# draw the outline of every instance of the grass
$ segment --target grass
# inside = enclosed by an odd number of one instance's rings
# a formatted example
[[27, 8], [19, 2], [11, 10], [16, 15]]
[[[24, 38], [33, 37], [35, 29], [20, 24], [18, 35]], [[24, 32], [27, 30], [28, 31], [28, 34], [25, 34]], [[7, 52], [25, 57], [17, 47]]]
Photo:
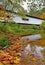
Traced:
[[6, 31], [8, 33], [18, 34], [22, 35], [26, 33], [27, 34], [33, 34], [37, 28], [37, 30], [40, 30], [41, 29], [40, 26], [32, 25], [21, 25], [23, 24], [19, 25], [21, 24], [16, 24], [15, 22], [15, 24], [11, 22], [7, 23], [8, 24], [2, 23], [0, 21], [0, 29]]
[[10, 42], [7, 38], [2, 36], [2, 39], [0, 40], [0, 44], [2, 47], [7, 46], [11, 43]]
[[4, 47], [10, 45], [10, 42], [6, 36], [7, 35], [5, 35], [0, 32], [0, 46]]
[[[4, 23], [0, 22], [0, 45], [4, 47], [5, 46], [7, 46], [11, 43], [7, 37], [7, 34], [12, 33], [10, 34], [16, 35], [17, 34], [22, 35], [26, 35], [31, 34], [29, 35], [41, 33], [43, 28], [41, 27], [43, 26], [32, 25], [25, 25], [13, 23], [12, 22]], [[41, 24], [43, 25], [43, 23]], [[43, 34], [42, 36], [44, 36]], [[4, 34], [3, 35], [3, 33], [4, 33]], [[5, 35], [5, 33], [6, 33], [6, 34]]]

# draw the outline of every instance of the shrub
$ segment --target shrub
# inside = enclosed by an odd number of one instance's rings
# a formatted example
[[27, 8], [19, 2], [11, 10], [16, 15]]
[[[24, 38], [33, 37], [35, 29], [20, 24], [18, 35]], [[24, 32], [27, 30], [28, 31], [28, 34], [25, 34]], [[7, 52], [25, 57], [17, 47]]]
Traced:
[[2, 37], [1, 41], [0, 39], [0, 44], [2, 47], [10, 45], [10, 41], [5, 37]]
[[45, 20], [41, 22], [43, 23], [41, 24], [42, 28], [45, 28]]

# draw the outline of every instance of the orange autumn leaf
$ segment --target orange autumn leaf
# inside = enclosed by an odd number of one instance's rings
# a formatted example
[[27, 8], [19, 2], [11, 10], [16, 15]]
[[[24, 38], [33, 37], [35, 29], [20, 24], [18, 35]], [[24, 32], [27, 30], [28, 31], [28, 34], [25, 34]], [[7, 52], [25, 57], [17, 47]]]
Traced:
[[10, 50], [9, 53], [11, 55], [13, 55], [13, 51]]
[[21, 46], [20, 45], [16, 45], [15, 48], [20, 48]]
[[8, 57], [6, 57], [2, 59], [5, 61], [8, 60]]
[[1, 54], [2, 56], [6, 56], [8, 55], [4, 52], [2, 52]]
[[2, 61], [4, 57], [0, 55], [0, 61]]
[[6, 60], [2, 62], [5, 64], [9, 64], [11, 62]]
[[8, 56], [9, 60], [13, 59], [13, 56], [9, 55]]

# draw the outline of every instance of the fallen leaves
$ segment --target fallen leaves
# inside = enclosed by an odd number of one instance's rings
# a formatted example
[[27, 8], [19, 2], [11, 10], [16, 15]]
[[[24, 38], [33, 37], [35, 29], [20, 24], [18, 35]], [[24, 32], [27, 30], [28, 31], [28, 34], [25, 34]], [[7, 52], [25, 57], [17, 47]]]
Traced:
[[36, 61], [37, 59], [36, 58], [32, 58], [32, 61]]
[[13, 59], [13, 56], [9, 55], [8, 54], [8, 59], [11, 60]]
[[1, 52], [0, 55], [4, 56], [8, 56], [7, 55], [5, 52]]
[[0, 56], [0, 61], [2, 61], [4, 57], [1, 55]]
[[0, 62], [0, 65], [2, 65], [4, 64]]
[[18, 64], [20, 60], [17, 56], [16, 58], [15, 56], [14, 63]]
[[[18, 64], [20, 61], [21, 52], [20, 54], [21, 46], [21, 45], [16, 42], [14, 43], [13, 43], [8, 47], [2, 50], [0, 50], [0, 62], [1, 62], [5, 64], [12, 64], [10, 63], [14, 64]], [[17, 39], [17, 38], [16, 37], [16, 39]], [[2, 63], [0, 63], [0, 64], [1, 64]]]
[[21, 56], [21, 53], [17, 52], [19, 53], [16, 53], [17, 56]]
[[3, 60], [3, 64], [6, 65], [10, 64], [10, 61], [5, 60], [4, 62]]

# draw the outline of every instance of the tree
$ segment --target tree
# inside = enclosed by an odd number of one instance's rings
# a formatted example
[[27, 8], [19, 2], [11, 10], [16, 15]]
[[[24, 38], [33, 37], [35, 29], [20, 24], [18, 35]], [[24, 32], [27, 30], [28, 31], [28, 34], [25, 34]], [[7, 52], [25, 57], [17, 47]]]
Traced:
[[[3, 3], [5, 5], [5, 9], [7, 9], [8, 8], [10, 9], [10, 8], [13, 8], [11, 9], [12, 12], [15, 12], [23, 16], [23, 15], [26, 15], [26, 12], [23, 7], [20, 5], [20, 2], [21, 0], [3, 0]], [[20, 12], [22, 12], [21, 14]], [[15, 1], [13, 2], [13, 1]], [[12, 6], [11, 6], [12, 5]], [[10, 8], [9, 8], [10, 7]]]

